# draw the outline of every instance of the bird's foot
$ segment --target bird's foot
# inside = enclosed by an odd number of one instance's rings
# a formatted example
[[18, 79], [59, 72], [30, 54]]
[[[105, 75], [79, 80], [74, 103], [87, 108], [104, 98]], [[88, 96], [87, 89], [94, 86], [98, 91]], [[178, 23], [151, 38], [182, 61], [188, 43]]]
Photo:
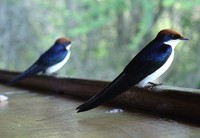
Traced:
[[145, 86], [145, 88], [150, 89], [151, 89], [151, 90], [157, 86], [165, 85], [162, 83], [158, 83], [148, 82], [150, 85]]
[[158, 83], [148, 82], [150, 85], [155, 86], [160, 86], [165, 84], [162, 83]]

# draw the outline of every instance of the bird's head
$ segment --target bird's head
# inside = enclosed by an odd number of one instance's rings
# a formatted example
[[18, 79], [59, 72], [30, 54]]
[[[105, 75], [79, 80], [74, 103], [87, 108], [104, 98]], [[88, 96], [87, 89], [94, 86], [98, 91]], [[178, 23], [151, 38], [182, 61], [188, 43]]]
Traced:
[[169, 29], [165, 29], [163, 30], [162, 30], [157, 34], [156, 39], [157, 40], [169, 45], [170, 45], [174, 48], [181, 40], [190, 40], [187, 38], [183, 37], [183, 35], [173, 30]]
[[61, 37], [63, 38], [59, 38], [55, 41], [55, 45], [60, 45], [65, 47], [65, 49], [70, 50], [71, 45], [71, 41], [67, 38], [65, 37]]

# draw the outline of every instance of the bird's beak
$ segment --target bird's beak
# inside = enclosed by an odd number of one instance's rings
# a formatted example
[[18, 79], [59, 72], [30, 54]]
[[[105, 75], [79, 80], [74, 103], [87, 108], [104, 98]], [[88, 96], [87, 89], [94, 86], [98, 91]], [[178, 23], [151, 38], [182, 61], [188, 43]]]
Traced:
[[179, 39], [181, 40], [190, 40], [187, 38], [183, 37], [181, 38]]

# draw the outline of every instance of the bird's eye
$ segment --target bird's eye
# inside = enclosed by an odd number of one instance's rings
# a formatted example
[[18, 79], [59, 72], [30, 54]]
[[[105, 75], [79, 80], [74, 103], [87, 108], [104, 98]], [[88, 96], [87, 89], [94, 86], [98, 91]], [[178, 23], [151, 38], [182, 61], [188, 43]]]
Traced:
[[180, 35], [177, 35], [171, 34], [171, 37], [172, 39], [176, 39], [180, 38]]
[[173, 34], [172, 33], [171, 38], [175, 38], [175, 35]]

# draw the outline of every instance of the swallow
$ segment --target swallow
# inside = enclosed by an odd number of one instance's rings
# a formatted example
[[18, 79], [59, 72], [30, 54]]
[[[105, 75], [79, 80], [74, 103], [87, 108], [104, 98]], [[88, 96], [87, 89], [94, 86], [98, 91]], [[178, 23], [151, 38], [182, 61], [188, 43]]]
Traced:
[[119, 76], [115, 79], [105, 88], [99, 93], [95, 95], [83, 104], [79, 106], [76, 108], [77, 112], [81, 112], [89, 110], [94, 108], [110, 100], [131, 88], [133, 86], [144, 87], [148, 84], [147, 83], [151, 82], [155, 80], [163, 74], [170, 66], [174, 58], [174, 50], [176, 46], [180, 41], [185, 40], [190, 40], [179, 33], [173, 30], [169, 29], [164, 29], [159, 32], [156, 37], [139, 52], [129, 63], [124, 69]]
[[22, 73], [7, 83], [9, 85], [11, 85], [19, 81], [36, 74], [38, 73], [42, 73], [48, 75], [49, 75], [59, 70], [68, 60], [70, 56], [70, 52], [71, 42], [68, 38], [64, 37], [57, 39], [53, 45], [44, 53], [39, 57], [37, 61], [33, 64], [26, 70]]

